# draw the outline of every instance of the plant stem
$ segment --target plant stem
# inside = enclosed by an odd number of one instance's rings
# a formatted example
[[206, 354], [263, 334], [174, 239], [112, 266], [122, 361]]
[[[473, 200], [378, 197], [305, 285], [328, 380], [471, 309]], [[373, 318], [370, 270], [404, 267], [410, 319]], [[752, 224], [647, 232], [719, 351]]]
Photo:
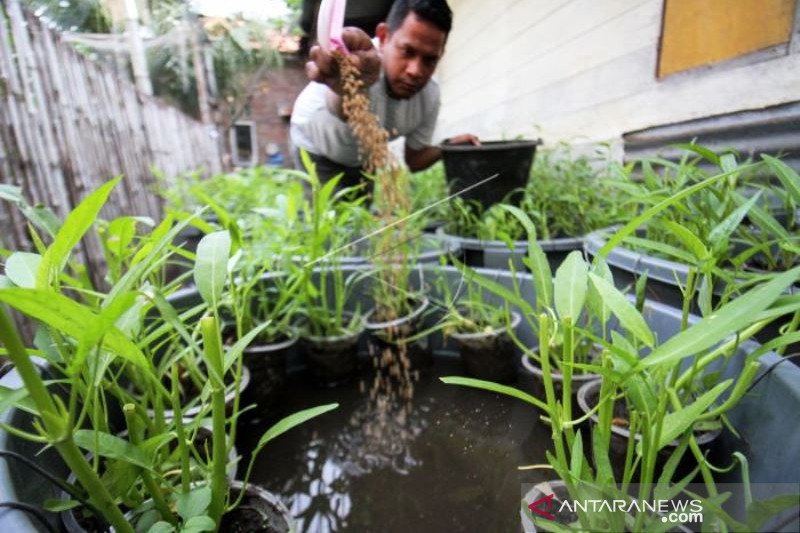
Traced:
[[207, 316], [201, 319], [201, 325], [204, 342], [206, 363], [210, 371], [209, 376], [211, 386], [212, 416], [212, 444], [211, 501], [209, 505], [209, 516], [219, 528], [227, 497], [228, 486], [226, 474], [227, 448], [225, 427], [226, 425], [224, 373], [221, 342], [217, 319], [212, 316]]
[[134, 533], [133, 529], [113, 500], [107, 489], [96, 473], [87, 462], [81, 451], [72, 439], [72, 428], [67, 426], [68, 420], [59, 427], [54, 427], [53, 421], [63, 417], [64, 413], [60, 413], [42, 380], [35, 366], [31, 361], [15, 327], [6, 313], [4, 306], [0, 306], [0, 340], [6, 347], [8, 353], [44, 422], [48, 437], [67, 465], [90, 496], [90, 499], [103, 514], [104, 518], [120, 533]]
[[[168, 504], [165, 499], [160, 487], [154, 480], [150, 472], [142, 468], [140, 472], [145, 486], [153, 499], [154, 505], [161, 515], [162, 519], [174, 525], [177, 525], [177, 521]], [[127, 404], [123, 407], [123, 411], [128, 429], [128, 435], [132, 443], [137, 446], [141, 443], [139, 429], [135, 412], [135, 406], [132, 404]]]

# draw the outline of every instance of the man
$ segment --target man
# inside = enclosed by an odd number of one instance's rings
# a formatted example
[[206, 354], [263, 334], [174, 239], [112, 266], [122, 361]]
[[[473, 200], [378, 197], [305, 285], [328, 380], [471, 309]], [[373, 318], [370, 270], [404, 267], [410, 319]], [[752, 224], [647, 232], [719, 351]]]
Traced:
[[[425, 169], [441, 158], [441, 149], [431, 144], [440, 105], [439, 86], [431, 78], [443, 53], [452, 22], [452, 13], [445, 0], [395, 0], [385, 23], [378, 24], [376, 31], [378, 46], [377, 51], [366, 33], [356, 28], [344, 28], [343, 40], [358, 66], [365, 84], [369, 89], [370, 106], [392, 139], [403, 135], [406, 141], [404, 158], [410, 170], [417, 171]], [[310, 153], [322, 181], [344, 172], [340, 185], [349, 186], [362, 183], [362, 169], [358, 154], [358, 145], [342, 113], [339, 71], [335, 57], [316, 45], [311, 51], [306, 70], [312, 82], [302, 91], [294, 105], [290, 131], [295, 150], [301, 148]], [[478, 138], [470, 133], [451, 137], [447, 142], [479, 144]]]

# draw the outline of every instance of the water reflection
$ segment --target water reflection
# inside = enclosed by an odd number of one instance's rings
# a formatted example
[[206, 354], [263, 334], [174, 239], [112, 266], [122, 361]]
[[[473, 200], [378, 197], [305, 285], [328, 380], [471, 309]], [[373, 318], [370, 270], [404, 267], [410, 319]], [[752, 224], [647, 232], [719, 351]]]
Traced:
[[297, 530], [301, 532], [325, 533], [339, 531], [347, 527], [347, 520], [353, 506], [351, 495], [351, 480], [379, 470], [386, 470], [405, 476], [414, 468], [421, 466], [422, 462], [413, 456], [411, 445], [427, 426], [423, 413], [410, 402], [395, 406], [379, 397], [376, 399], [364, 398], [352, 413], [348, 423], [330, 439], [314, 439], [307, 444], [302, 465], [298, 472], [287, 481], [282, 490], [282, 498], [288, 505], [292, 514], [296, 519]]

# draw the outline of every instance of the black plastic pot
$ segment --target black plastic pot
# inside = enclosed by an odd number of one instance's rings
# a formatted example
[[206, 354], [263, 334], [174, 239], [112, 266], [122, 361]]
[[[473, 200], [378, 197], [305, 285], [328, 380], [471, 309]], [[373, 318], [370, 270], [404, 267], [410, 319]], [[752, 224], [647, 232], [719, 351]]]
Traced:
[[[510, 261], [516, 271], [522, 272], [526, 270], [523, 260], [527, 255], [527, 240], [514, 241], [512, 249], [504, 241], [489, 241], [447, 234], [444, 227], [437, 232], [442, 236], [453, 241], [461, 253], [462, 261], [469, 266], [508, 270]], [[553, 239], [537, 241], [545, 253], [552, 271], [556, 270], [571, 251], [584, 249], [584, 242], [582, 237], [566, 237]]]
[[390, 321], [378, 322], [370, 319], [374, 316], [376, 310], [374, 308], [367, 313], [365, 319], [365, 326], [370, 335], [368, 340], [372, 345], [375, 354], [381, 354], [387, 349], [395, 349], [400, 342], [404, 342], [406, 349], [406, 354], [409, 360], [409, 370], [421, 370], [429, 368], [433, 363], [433, 358], [428, 339], [420, 338], [407, 342], [403, 341], [413, 337], [418, 333], [424, 330], [424, 314], [429, 306], [429, 300], [423, 296], [413, 311], [407, 315]]
[[[495, 179], [479, 187], [472, 189], [461, 194], [464, 199], [473, 199], [482, 202], [485, 207], [501, 201], [512, 191], [525, 187], [528, 181], [537, 145], [541, 145], [541, 140], [520, 140], [518, 141], [487, 141], [478, 146], [467, 144], [454, 144], [444, 143], [440, 146], [450, 193], [458, 193], [487, 178], [497, 175]], [[508, 199], [513, 202], [513, 198]]]
[[[454, 333], [450, 335], [458, 346], [461, 359], [469, 375], [475, 378], [503, 383], [514, 383], [517, 379], [517, 369], [515, 361], [515, 347], [505, 327], [486, 332], [472, 333]], [[513, 312], [510, 328], [516, 329], [521, 320], [521, 314]]]
[[243, 395], [244, 405], [252, 403], [257, 404], [256, 413], [262, 415], [277, 403], [281, 396], [286, 383], [287, 361], [298, 340], [298, 334], [292, 333], [289, 337], [277, 342], [268, 344], [251, 346], [245, 349], [243, 353], [243, 363], [249, 369], [251, 376], [251, 383]]
[[[239, 532], [262, 531], [280, 533], [287, 533], [294, 530], [294, 522], [290, 512], [277, 496], [254, 484], [247, 484], [245, 491], [245, 497], [237, 508], [224, 514], [218, 531], [233, 532]], [[239, 492], [245, 487], [242, 482], [234, 481], [231, 486], [232, 499], [238, 497]]]
[[300, 339], [301, 350], [305, 354], [307, 367], [309, 371], [317, 383], [323, 386], [333, 387], [350, 381], [356, 373], [358, 366], [358, 343], [363, 327], [355, 331], [345, 333], [341, 335], [328, 337], [303, 334]]

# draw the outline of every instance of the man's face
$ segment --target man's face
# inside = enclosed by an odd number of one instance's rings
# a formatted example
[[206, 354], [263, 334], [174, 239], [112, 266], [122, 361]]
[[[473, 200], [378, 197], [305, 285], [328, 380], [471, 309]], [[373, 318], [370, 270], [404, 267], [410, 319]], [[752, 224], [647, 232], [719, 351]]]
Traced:
[[439, 61], [443, 54], [447, 35], [434, 25], [417, 17], [416, 13], [410, 12], [401, 26], [392, 33], [384, 22], [379, 25], [376, 32], [380, 42], [380, 48], [383, 58], [383, 66], [390, 96], [400, 99], [407, 99], [422, 90], [432, 76]]

